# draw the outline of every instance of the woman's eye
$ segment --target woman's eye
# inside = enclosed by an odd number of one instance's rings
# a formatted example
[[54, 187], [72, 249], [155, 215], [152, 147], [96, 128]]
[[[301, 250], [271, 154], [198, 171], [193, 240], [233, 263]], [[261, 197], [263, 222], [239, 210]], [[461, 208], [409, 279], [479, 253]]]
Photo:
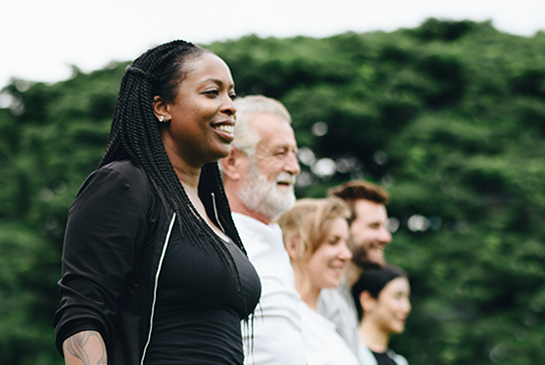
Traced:
[[333, 246], [337, 244], [338, 242], [339, 244], [339, 240], [337, 239], [332, 239], [334, 240], [330, 240], [329, 243], [329, 244]]
[[237, 97], [237, 95], [233, 93], [234, 94], [231, 94], [229, 95], [231, 99], [231, 100], [235, 100]]
[[205, 94], [210, 95], [219, 95], [219, 90], [208, 90], [210, 91], [206, 91]]

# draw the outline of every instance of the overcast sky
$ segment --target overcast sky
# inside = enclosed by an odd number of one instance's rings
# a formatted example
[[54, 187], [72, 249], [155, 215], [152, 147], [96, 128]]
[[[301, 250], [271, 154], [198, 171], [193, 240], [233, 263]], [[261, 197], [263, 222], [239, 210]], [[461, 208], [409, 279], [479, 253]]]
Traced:
[[530, 37], [540, 30], [545, 30], [545, 0], [539, 0], [323, 0], [228, 0], [91, 0], [3, 0], [0, 5], [0, 42], [1, 46], [0, 69], [0, 88], [6, 85], [11, 77], [35, 81], [53, 82], [69, 78], [71, 71], [70, 65], [74, 65], [86, 72], [102, 68], [112, 60], [123, 61], [132, 60], [152, 46], [175, 39], [183, 39], [204, 45], [217, 40], [236, 39], [244, 35], [255, 34], [259, 36], [290, 37], [301, 35], [321, 38], [349, 31], [364, 32], [379, 30], [387, 31], [416, 27], [429, 17], [454, 20], [492, 21], [494, 27], [503, 32]]

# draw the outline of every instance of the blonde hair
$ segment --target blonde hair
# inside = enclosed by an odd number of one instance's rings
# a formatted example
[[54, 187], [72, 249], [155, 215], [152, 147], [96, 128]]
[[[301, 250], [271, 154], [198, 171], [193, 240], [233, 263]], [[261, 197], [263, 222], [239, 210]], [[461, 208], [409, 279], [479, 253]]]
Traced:
[[325, 241], [330, 233], [333, 221], [337, 218], [343, 218], [347, 219], [350, 215], [350, 211], [345, 202], [335, 196], [322, 199], [314, 199], [308, 198], [298, 200], [292, 208], [281, 215], [277, 222], [282, 229], [284, 242], [288, 242], [288, 238], [297, 237], [297, 244], [296, 251], [298, 260], [306, 259], [312, 255]]

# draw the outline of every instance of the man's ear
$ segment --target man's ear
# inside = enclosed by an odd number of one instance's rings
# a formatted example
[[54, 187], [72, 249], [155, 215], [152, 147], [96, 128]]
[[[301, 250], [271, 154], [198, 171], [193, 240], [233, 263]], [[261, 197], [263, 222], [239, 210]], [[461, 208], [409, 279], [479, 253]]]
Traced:
[[157, 118], [163, 117], [164, 121], [169, 121], [173, 118], [172, 117], [170, 113], [169, 104], [164, 99], [159, 96], [155, 96], [153, 99], [153, 107], [154, 113]]
[[243, 153], [235, 148], [231, 147], [231, 151], [229, 155], [221, 160], [222, 165], [222, 169], [225, 176], [231, 180], [236, 181], [240, 180], [242, 178], [241, 167], [243, 162], [242, 159], [246, 157]]

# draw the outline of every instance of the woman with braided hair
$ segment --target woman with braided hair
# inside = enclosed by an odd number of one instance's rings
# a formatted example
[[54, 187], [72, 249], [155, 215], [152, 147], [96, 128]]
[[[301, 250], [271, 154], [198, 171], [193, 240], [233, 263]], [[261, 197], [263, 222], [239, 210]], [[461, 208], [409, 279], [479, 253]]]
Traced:
[[228, 66], [213, 53], [185, 41], [174, 41], [149, 50], [128, 67], [122, 81], [106, 152], [98, 168], [85, 181], [70, 209], [63, 250], [63, 273], [59, 283], [62, 300], [54, 320], [57, 347], [67, 364], [154, 365], [163, 364], [243, 364], [241, 321], [252, 313], [259, 299], [261, 286], [257, 275], [247, 256], [232, 220], [216, 161], [229, 154], [235, 120], [234, 85]]

